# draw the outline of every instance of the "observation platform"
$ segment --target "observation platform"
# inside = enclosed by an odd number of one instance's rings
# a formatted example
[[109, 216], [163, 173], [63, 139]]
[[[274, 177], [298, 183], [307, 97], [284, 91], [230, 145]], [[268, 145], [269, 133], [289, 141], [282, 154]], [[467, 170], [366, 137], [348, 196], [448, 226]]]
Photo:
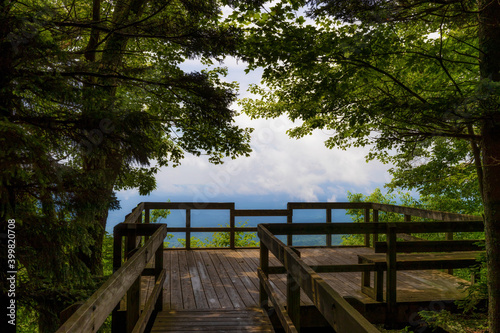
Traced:
[[[259, 279], [257, 273], [259, 262], [259, 249], [199, 249], [195, 250], [164, 250], [164, 266], [167, 272], [163, 288], [163, 311], [158, 316], [151, 332], [169, 332], [166, 324], [183, 331], [202, 320], [187, 320], [195, 316], [212, 323], [203, 330], [209, 330], [212, 324], [224, 322], [218, 329], [230, 332], [226, 324], [241, 332], [246, 331], [266, 331], [268, 327], [260, 314], [259, 303]], [[466, 294], [460, 287], [470, 282], [438, 270], [417, 270], [415, 271], [398, 271], [397, 276], [398, 293], [397, 298], [399, 321], [411, 321], [419, 309], [434, 309], [452, 306], [454, 301], [463, 299]], [[320, 277], [342, 296], [372, 323], [383, 323], [385, 320], [386, 302], [379, 302], [361, 292], [361, 272], [344, 272], [342, 273], [319, 273]], [[358, 255], [374, 254], [373, 248], [344, 246], [327, 248], [298, 248], [302, 260], [309, 266], [358, 264]], [[316, 311], [312, 301], [301, 290], [300, 302], [303, 327], [312, 326], [319, 323], [327, 325]], [[286, 291], [287, 283], [285, 274], [270, 274], [270, 282], [276, 289], [280, 303], [286, 306]], [[142, 300], [146, 300], [154, 288], [154, 279], [150, 277], [142, 277]], [[245, 316], [246, 320], [237, 325], [231, 323], [230, 318]], [[280, 266], [279, 261], [270, 253], [269, 266]], [[242, 323], [246, 325], [242, 331]]]

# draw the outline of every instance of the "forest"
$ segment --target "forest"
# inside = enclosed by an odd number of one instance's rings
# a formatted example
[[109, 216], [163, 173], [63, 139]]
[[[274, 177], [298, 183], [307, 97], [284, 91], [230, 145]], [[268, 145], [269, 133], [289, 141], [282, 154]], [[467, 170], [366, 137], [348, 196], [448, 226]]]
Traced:
[[[53, 332], [60, 326], [58, 315], [65, 307], [88, 297], [106, 278], [106, 225], [109, 211], [121, 207], [115, 193], [132, 188], [145, 195], [156, 189], [155, 175], [161, 167], [181, 165], [184, 155], [207, 156], [213, 164], [251, 155], [251, 129], [235, 125], [236, 103], [252, 118], [274, 118], [284, 115], [298, 124], [288, 133], [291, 138], [301, 138], [320, 128], [334, 133], [325, 143], [331, 150], [367, 146], [371, 148], [366, 160], [379, 160], [390, 165], [391, 180], [386, 186], [391, 192], [412, 191], [420, 196], [409, 201], [429, 209], [483, 215], [486, 245], [484, 285], [487, 289], [489, 332], [500, 332], [500, 2], [493, 0], [280, 0], [276, 1], [222, 0], [25, 0], [1, 0], [0, 9], [0, 205], [2, 261], [15, 260], [17, 317], [29, 331]], [[212, 66], [230, 57], [240, 60], [248, 72], [262, 68], [262, 82], [250, 89], [261, 98], [237, 99], [238, 86], [223, 79], [228, 69]], [[186, 73], [181, 64], [194, 58], [208, 69]], [[2, 270], [2, 298], [6, 298], [11, 287], [6, 270]], [[7, 238], [15, 227], [15, 253]]]

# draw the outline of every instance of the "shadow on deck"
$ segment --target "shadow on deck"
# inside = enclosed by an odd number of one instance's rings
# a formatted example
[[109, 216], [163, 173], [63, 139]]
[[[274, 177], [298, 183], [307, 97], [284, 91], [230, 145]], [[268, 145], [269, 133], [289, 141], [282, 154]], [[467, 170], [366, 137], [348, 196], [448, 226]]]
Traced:
[[[164, 266], [167, 272], [163, 292], [163, 308], [166, 314], [173, 310], [180, 311], [193, 311], [236, 310], [250, 309], [259, 307], [259, 280], [257, 274], [259, 262], [259, 249], [215, 250], [164, 250]], [[466, 295], [459, 287], [469, 282], [437, 270], [399, 271], [397, 275], [398, 289], [397, 301], [399, 322], [410, 322], [415, 319], [418, 310], [427, 309], [440, 309], [453, 306], [453, 301], [463, 299]], [[372, 323], [383, 323], [385, 320], [386, 302], [378, 302], [361, 292], [361, 272], [349, 272], [347, 273], [319, 273], [323, 279]], [[300, 248], [301, 259], [309, 266], [348, 264], [357, 264], [359, 254], [372, 254], [374, 249], [363, 247], [340, 247], [336, 248]], [[311, 300], [301, 291], [301, 323], [303, 327], [328, 325], [315, 309]], [[286, 305], [286, 274], [272, 274], [270, 279], [277, 292], [280, 302]], [[151, 277], [143, 277], [142, 292], [145, 296], [152, 291], [154, 283]], [[279, 266], [278, 260], [271, 254], [270, 265]], [[167, 316], [163, 313], [160, 318]], [[184, 316], [178, 320], [185, 320]]]

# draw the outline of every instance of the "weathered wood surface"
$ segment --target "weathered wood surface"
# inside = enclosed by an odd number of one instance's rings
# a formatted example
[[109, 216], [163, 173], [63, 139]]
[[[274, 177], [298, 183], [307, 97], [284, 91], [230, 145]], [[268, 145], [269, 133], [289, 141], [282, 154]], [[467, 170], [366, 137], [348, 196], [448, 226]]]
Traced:
[[[188, 310], [193, 309], [207, 309], [205, 302], [193, 302], [194, 296], [185, 296], [193, 294], [193, 276], [197, 286], [196, 275], [201, 281], [201, 287], [204, 293], [199, 293], [197, 297], [204, 297], [209, 308], [240, 309], [248, 306], [259, 307], [259, 282], [257, 274], [257, 268], [259, 264], [259, 249], [247, 249], [229, 250], [200, 250], [196, 251], [176, 250], [164, 250], [165, 267], [167, 271], [164, 287], [164, 309]], [[457, 287], [465, 281], [442, 272], [436, 271], [400, 271], [397, 275], [398, 292], [397, 297], [398, 302], [429, 302], [439, 300], [463, 299], [465, 293]], [[313, 270], [317, 267], [332, 265], [353, 265], [358, 263], [358, 254], [365, 255], [374, 255], [373, 249], [361, 247], [349, 247], [347, 248], [300, 248], [301, 257]], [[374, 299], [362, 293], [360, 289], [361, 281], [361, 272], [347, 272], [345, 273], [319, 273], [321, 277], [343, 297], [350, 296], [365, 304], [377, 303]], [[277, 296], [285, 306], [286, 277], [283, 273], [278, 275], [270, 274], [270, 282], [277, 291]], [[300, 297], [301, 305], [312, 305], [312, 301], [302, 292]], [[270, 254], [270, 266], [281, 266], [274, 256]], [[232, 277], [226, 269], [229, 263], [236, 274]], [[181, 262], [183, 258], [193, 258], [186, 263]], [[185, 265], [187, 268], [180, 272], [179, 265]], [[246, 283], [242, 283], [242, 279], [248, 279]], [[152, 284], [145, 288], [152, 289]], [[182, 251], [189, 254], [181, 255]], [[187, 266], [196, 266], [191, 268]]]
[[[374, 222], [368, 223], [302, 223], [280, 224], [262, 224], [262, 226], [269, 230], [274, 235], [311, 235], [334, 234], [364, 234], [368, 233], [377, 234], [382, 234], [387, 232], [387, 223]], [[484, 226], [482, 221], [469, 221], [467, 222], [459, 221], [453, 222], [439, 222], [435, 223], [421, 222], [395, 222], [390, 224], [394, 226], [397, 233], [423, 233], [454, 232], [475, 232], [484, 230]]]
[[272, 325], [267, 316], [260, 308], [247, 308], [245, 309], [220, 309], [198, 310], [175, 310], [163, 311], [158, 314], [151, 331], [153, 333], [176, 332], [181, 332], [185, 333], [192, 332], [217, 333], [232, 332], [274, 332]]
[[[446, 240], [432, 241], [423, 240], [419, 241], [397, 241], [395, 244], [397, 253], [428, 252], [442, 252], [465, 251], [480, 251], [485, 248], [476, 244], [479, 242], [485, 242], [480, 240]], [[385, 253], [388, 251], [387, 242], [375, 242], [375, 253]]]
[[153, 235], [144, 246], [139, 249], [132, 258], [131, 258], [102, 285], [58, 330], [59, 333], [66, 332], [96, 332], [135, 281], [140, 275], [146, 265], [153, 257], [157, 248], [163, 244], [163, 241], [166, 236], [166, 225], [157, 225], [158, 230]]

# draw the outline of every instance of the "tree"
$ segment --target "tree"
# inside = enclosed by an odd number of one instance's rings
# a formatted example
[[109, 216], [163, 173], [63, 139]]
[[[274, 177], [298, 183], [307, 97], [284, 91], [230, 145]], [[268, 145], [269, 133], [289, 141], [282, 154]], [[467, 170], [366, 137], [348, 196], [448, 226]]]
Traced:
[[[454, 148], [468, 144], [467, 158], [451, 166], [467, 166], [467, 160], [472, 160], [477, 178], [477, 190], [483, 203], [487, 250], [490, 331], [500, 333], [500, 210], [500, 93], [500, 3], [490, 0], [406, 1], [332, 1], [328, 0], [300, 1], [279, 1], [264, 7], [244, 7], [232, 17], [247, 27], [248, 40], [241, 47], [242, 58], [249, 62], [249, 70], [264, 67], [262, 85], [253, 87], [253, 91], [262, 95], [262, 99], [243, 102], [246, 112], [255, 117], [275, 117], [286, 113], [292, 120], [301, 120], [300, 125], [288, 132], [293, 137], [301, 137], [321, 128], [335, 131], [325, 144], [332, 148], [344, 148], [373, 144], [373, 150], [369, 158], [380, 158], [387, 161], [390, 153], [401, 156], [408, 162], [400, 171], [427, 161], [418, 160], [436, 145], [447, 144]], [[299, 10], [306, 11], [309, 21], [300, 16]], [[462, 170], [462, 175], [471, 172], [469, 168]]]
[[94, 0], [90, 2], [77, 0], [31, 0], [25, 1], [7, 0], [0, 3], [0, 211], [2, 229], [7, 227], [3, 220], [16, 219], [21, 290], [26, 290], [23, 299], [40, 311], [40, 331], [53, 331], [57, 326], [56, 316], [65, 303], [71, 303], [80, 289], [89, 289], [90, 276], [102, 274], [102, 246], [108, 211], [119, 206], [114, 190], [138, 187], [141, 195], [155, 189], [154, 175], [160, 167], [178, 164], [185, 153], [206, 154], [212, 163], [221, 163], [224, 157], [233, 158], [249, 154], [249, 129], [238, 128], [233, 121], [235, 113], [230, 107], [236, 96], [234, 83], [226, 83], [219, 77], [225, 73], [225, 69], [187, 73], [180, 66], [187, 59], [197, 58], [206, 65], [234, 53], [235, 41], [240, 37], [237, 29], [221, 22], [220, 1]]

